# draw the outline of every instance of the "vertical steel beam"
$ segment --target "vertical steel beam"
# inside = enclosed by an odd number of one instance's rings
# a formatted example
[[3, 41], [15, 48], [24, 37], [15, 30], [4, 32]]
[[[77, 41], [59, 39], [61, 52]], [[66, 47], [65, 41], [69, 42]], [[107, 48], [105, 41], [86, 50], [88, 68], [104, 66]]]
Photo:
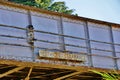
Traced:
[[28, 10], [27, 14], [28, 12], [28, 21], [29, 25], [33, 25], [32, 24], [31, 12]]
[[[30, 44], [32, 53], [32, 60], [35, 61], [35, 56], [34, 49], [34, 42], [33, 43], [33, 44]], [[28, 21], [29, 25], [33, 26], [32, 25], [32, 22], [31, 13], [28, 9]], [[33, 29], [33, 34], [34, 34], [34, 30]], [[34, 41], [34, 38], [33, 40]], [[33, 35], [33, 36], [34, 36], [34, 35]]]
[[87, 52], [89, 55], [88, 54], [88, 59], [89, 63], [88, 66], [93, 67], [93, 63], [91, 54], [92, 54], [91, 48], [90, 37], [89, 33], [88, 22], [86, 20], [84, 25], [85, 27], [85, 32], [86, 40]]
[[[114, 39], [113, 36], [114, 38], [113, 34], [112, 27], [110, 24], [109, 28], [110, 26], [110, 37], [112, 44], [111, 45], [112, 49], [113, 53], [112, 51], [113, 57], [118, 57], [116, 55], [114, 43]], [[114, 60], [114, 65], [116, 70], [118, 70], [117, 58], [112, 59]]]
[[[63, 19], [61, 15], [60, 18], [58, 22], [58, 34], [64, 34], [63, 25]], [[64, 36], [59, 35], [59, 41], [61, 44], [60, 43], [60, 48], [61, 50], [65, 50], [65, 46], [64, 43], [65, 45], [64, 40]]]

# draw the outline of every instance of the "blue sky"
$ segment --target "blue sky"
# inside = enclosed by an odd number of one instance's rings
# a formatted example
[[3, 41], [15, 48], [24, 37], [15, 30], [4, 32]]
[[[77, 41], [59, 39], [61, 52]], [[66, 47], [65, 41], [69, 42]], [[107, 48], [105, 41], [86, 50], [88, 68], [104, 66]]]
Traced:
[[75, 13], [77, 13], [79, 16], [91, 18], [101, 20], [115, 23], [119, 23], [120, 25], [120, 0], [53, 0], [56, 1], [62, 1], [66, 2], [66, 4], [70, 9], [74, 9], [76, 10]]

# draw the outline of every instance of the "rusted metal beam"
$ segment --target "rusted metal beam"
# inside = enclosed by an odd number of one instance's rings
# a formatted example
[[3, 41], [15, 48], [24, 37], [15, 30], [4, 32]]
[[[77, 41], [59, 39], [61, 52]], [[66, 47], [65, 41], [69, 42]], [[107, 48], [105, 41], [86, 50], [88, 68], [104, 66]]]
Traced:
[[13, 66], [4, 66], [0, 67], [0, 69], [2, 69], [11, 67]]
[[31, 67], [27, 76], [25, 79], [25, 80], [29, 80], [30, 78], [30, 74], [32, 73], [32, 69], [34, 68]]
[[[38, 67], [43, 68], [41, 67], [46, 68], [44, 67], [51, 68], [63, 69], [67, 69], [74, 70], [81, 72], [87, 72], [91, 70], [95, 70], [105, 72], [109, 72], [114, 70], [110, 69], [98, 68], [83, 66], [70, 66], [58, 64], [57, 65], [55, 64], [50, 64], [40, 63], [26, 62], [15, 61], [11, 60], [13, 61], [9, 60], [0, 60], [0, 64], [14, 65], [18, 66], [31, 67], [35, 66]], [[120, 70], [117, 72], [120, 73]]]
[[2, 74], [0, 74], [0, 78], [4, 77], [8, 75], [18, 71], [26, 67], [21, 67], [23, 66], [19, 67], [18, 67], [8, 71]]
[[69, 74], [55, 79], [53, 80], [61, 80], [72, 76], [82, 73], [80, 72], [76, 72]]
[[74, 76], [73, 76], [69, 78], [66, 78], [69, 80], [70, 78], [74, 79], [75, 78], [82, 78], [80, 77], [85, 78], [94, 78], [92, 77], [97, 78], [102, 78], [99, 76], [100, 77], [95, 76], [85, 75], [76, 75]]
[[39, 76], [32, 77], [35, 78], [40, 78], [50, 76], [59, 75], [64, 73], [73, 72], [71, 71], [63, 71], [65, 72], [60, 72], [48, 74]]

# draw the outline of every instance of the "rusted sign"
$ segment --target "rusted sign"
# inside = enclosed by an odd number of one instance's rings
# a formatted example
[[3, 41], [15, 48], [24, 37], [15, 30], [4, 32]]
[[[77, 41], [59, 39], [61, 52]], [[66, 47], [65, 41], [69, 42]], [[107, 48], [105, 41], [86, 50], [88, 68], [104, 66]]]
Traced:
[[62, 61], [75, 62], [85, 62], [86, 60], [85, 55], [81, 54], [70, 53], [66, 52], [62, 53], [64, 52], [55, 52], [43, 50], [40, 50], [39, 53], [39, 58], [42, 59], [53, 60], [58, 61]]

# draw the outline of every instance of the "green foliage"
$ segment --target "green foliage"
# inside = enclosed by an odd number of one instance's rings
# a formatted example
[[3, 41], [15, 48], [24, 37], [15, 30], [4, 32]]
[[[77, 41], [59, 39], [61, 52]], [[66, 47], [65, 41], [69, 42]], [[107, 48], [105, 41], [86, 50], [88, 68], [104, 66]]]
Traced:
[[48, 9], [52, 3], [52, 0], [35, 0], [35, 1], [37, 5], [36, 7], [37, 7], [48, 10]]
[[36, 5], [34, 1], [35, 0], [7, 0], [9, 1], [22, 4], [31, 6], [35, 6]]
[[107, 73], [103, 72], [105, 73], [93, 70], [91, 71], [102, 76], [103, 80], [120, 80], [120, 76], [116, 71], [108, 73], [106, 72]]
[[49, 10], [62, 13], [71, 14], [75, 11], [73, 9], [69, 9], [67, 8], [69, 7], [65, 6], [65, 2], [56, 2], [52, 4], [49, 8]]
[[[66, 5], [65, 2], [61, 1], [63, 2], [52, 2], [55, 0], [7, 0], [9, 1], [22, 4], [25, 5], [33, 6], [38, 8], [42, 8], [43, 9], [52, 11], [61, 13], [70, 14], [74, 14], [72, 13], [76, 10], [73, 9], [69, 9]], [[78, 15], [76, 14], [75, 14], [76, 16]]]

